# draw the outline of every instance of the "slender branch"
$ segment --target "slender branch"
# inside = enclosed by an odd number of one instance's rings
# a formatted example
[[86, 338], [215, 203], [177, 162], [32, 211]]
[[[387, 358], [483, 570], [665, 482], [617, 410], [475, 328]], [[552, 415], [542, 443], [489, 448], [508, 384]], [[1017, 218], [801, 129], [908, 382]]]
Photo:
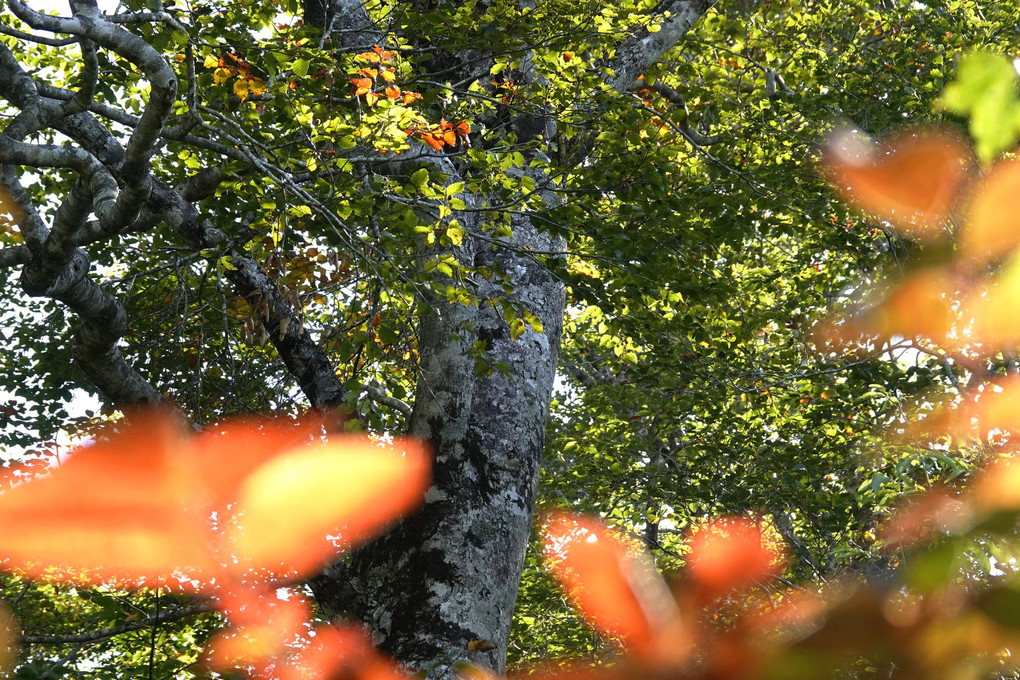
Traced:
[[365, 395], [371, 400], [399, 411], [406, 417], [410, 417], [412, 410], [412, 406], [401, 400], [386, 394], [380, 385], [371, 383], [365, 385]]
[[[689, 122], [689, 112], [682, 94], [665, 84], [660, 79], [649, 85], [643, 76], [634, 81], [629, 90], [651, 89], [675, 106], [681, 109], [684, 115], [681, 121], [677, 121], [673, 124], [682, 131], [685, 137], [700, 146], [707, 146], [722, 141], [723, 135], [704, 135], [692, 128]], [[640, 108], [649, 108], [643, 102], [634, 104]]]
[[151, 616], [112, 627], [81, 634], [55, 635], [23, 635], [18, 639], [22, 644], [31, 645], [79, 644], [102, 641], [129, 632], [148, 628], [160, 624], [175, 621], [199, 614], [215, 611], [214, 603], [210, 601], [204, 601], [171, 610], [165, 610]]

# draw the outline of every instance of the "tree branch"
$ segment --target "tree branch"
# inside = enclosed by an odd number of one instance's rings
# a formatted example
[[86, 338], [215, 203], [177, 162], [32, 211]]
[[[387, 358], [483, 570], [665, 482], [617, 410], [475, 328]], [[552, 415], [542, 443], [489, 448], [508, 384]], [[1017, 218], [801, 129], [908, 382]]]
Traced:
[[625, 92], [638, 77], [678, 43], [697, 21], [715, 4], [717, 0], [673, 0], [660, 8], [660, 12], [651, 19], [649, 23], [657, 22], [661, 18], [658, 31], [652, 32], [646, 27], [641, 28], [618, 46], [615, 56], [605, 64], [615, 73], [609, 80], [610, 87], [617, 92]]
[[117, 626], [81, 634], [57, 635], [24, 635], [19, 638], [20, 643], [27, 645], [81, 644], [102, 641], [129, 632], [148, 628], [158, 624], [176, 621], [194, 615], [215, 611], [215, 607], [213, 601], [204, 601], [167, 611], [162, 611], [154, 615], [135, 621], [128, 622]]

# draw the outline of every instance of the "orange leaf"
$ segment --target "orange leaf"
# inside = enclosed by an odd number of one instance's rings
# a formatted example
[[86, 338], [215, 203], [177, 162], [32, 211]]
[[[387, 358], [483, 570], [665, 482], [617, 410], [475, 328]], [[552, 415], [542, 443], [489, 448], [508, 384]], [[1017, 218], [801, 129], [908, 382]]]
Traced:
[[391, 83], [395, 81], [395, 76], [394, 72], [390, 70], [384, 69], [381, 73], [382, 79], [387, 82], [391, 82]]
[[764, 545], [759, 527], [746, 518], [736, 517], [709, 522], [694, 530], [690, 539], [687, 569], [691, 577], [708, 597], [714, 597], [751, 583], [756, 580], [766, 578], [774, 574], [778, 563], [778, 555]]
[[346, 548], [366, 538], [419, 504], [430, 481], [429, 457], [422, 445], [410, 440], [398, 440], [385, 448], [364, 437], [335, 437], [316, 447], [303, 446], [281, 454], [255, 470], [242, 484], [235, 509], [239, 524], [230, 531], [234, 548], [243, 565], [256, 569], [284, 569], [284, 573], [307, 575], [335, 556], [339, 548], [329, 535], [339, 535], [339, 546]]
[[386, 96], [390, 99], [396, 99], [400, 98], [401, 94], [399, 87], [386, 87], [385, 92]]
[[436, 150], [440, 150], [444, 144], [444, 142], [441, 138], [437, 137], [431, 132], [422, 132], [422, 138], [424, 142]]
[[362, 631], [353, 627], [331, 625], [316, 627], [311, 643], [280, 671], [280, 680], [330, 680], [336, 678], [347, 680], [405, 680], [407, 676], [392, 661], [375, 650]]
[[356, 89], [354, 95], [355, 96], [359, 96], [370, 92], [374, 82], [369, 78], [351, 78], [350, 81], [354, 84]]
[[422, 99], [422, 95], [418, 93], [405, 91], [403, 94], [403, 101], [405, 104], [409, 104], [418, 99]]
[[452, 128], [444, 131], [442, 137], [445, 143], [451, 146], [455, 145], [457, 141], [456, 132]]
[[467, 121], [460, 121], [455, 128], [457, 132], [460, 136], [467, 136], [470, 132], [470, 126]]
[[854, 153], [846, 141], [832, 143], [824, 160], [836, 189], [850, 202], [862, 209], [892, 223], [909, 235], [921, 238], [931, 238], [937, 235], [953, 204], [959, 187], [966, 174], [968, 153], [964, 144], [952, 135], [939, 133], [915, 133], [891, 142], [889, 151], [884, 153], [870, 150], [862, 155]]
[[216, 634], [207, 645], [205, 655], [207, 665], [219, 670], [241, 669], [251, 667], [257, 671], [269, 668], [287, 644], [292, 643], [306, 633], [307, 627], [306, 622], [311, 618], [311, 607], [303, 597], [291, 594], [290, 599], [281, 600], [274, 591], [256, 591], [248, 589], [236, 589], [219, 598], [219, 609], [226, 615], [231, 627]]
[[679, 619], [677, 607], [663, 579], [653, 567], [597, 520], [564, 512], [554, 512], [547, 517], [544, 528], [545, 558], [555, 577], [564, 586], [573, 602], [593, 625], [603, 633], [620, 638], [628, 648], [642, 655], [655, 655], [661, 635], [668, 631], [674, 631]]
[[373, 52], [366, 52], [357, 54], [355, 58], [372, 63], [380, 62], [380, 56]]
[[376, 78], [378, 75], [378, 70], [371, 68], [364, 68], [357, 71], [361, 75], [370, 78]]
[[1017, 197], [1020, 193], [1020, 164], [1014, 158], [997, 163], [986, 178], [978, 186], [968, 206], [966, 226], [961, 236], [961, 248], [964, 253], [982, 261], [997, 258], [1015, 249], [1020, 242], [1020, 216], [1015, 205]]
[[176, 573], [187, 577], [178, 585], [185, 590], [202, 587], [202, 583], [189, 586], [190, 578], [207, 582], [223, 570], [212, 550], [207, 516], [196, 482], [203, 473], [173, 454], [185, 441], [168, 418], [142, 417], [119, 433], [105, 432], [106, 439], [79, 451], [46, 475], [0, 493], [0, 557], [10, 566], [39, 577], [55, 576], [67, 582], [90, 584], [112, 579], [136, 586], [165, 584]]

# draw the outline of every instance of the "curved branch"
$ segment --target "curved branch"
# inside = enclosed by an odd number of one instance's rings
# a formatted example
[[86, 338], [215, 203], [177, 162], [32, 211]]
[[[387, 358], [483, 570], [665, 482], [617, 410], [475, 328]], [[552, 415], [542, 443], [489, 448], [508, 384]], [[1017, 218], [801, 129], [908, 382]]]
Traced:
[[412, 406], [401, 400], [386, 394], [380, 385], [372, 383], [365, 385], [365, 395], [371, 400], [394, 409], [400, 412], [406, 417], [410, 417], [412, 412]]
[[15, 15], [34, 29], [70, 34], [89, 40], [114, 52], [138, 67], [150, 82], [150, 96], [145, 108], [126, 145], [122, 168], [124, 185], [113, 207], [100, 217], [105, 229], [116, 232], [133, 221], [150, 190], [150, 176], [149, 159], [160, 137], [176, 97], [177, 81], [176, 75], [159, 53], [140, 37], [125, 30], [107, 20], [99, 11], [96, 0], [72, 0], [73, 18], [56, 17], [39, 13], [29, 7], [21, 0], [9, 0], [9, 5]]

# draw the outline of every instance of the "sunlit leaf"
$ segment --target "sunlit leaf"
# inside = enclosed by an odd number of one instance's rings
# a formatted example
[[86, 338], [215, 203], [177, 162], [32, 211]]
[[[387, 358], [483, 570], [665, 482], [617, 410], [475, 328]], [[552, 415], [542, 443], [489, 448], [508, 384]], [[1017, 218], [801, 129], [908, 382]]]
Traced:
[[319, 446], [298, 448], [281, 454], [254, 471], [241, 486], [236, 507], [238, 523], [232, 534], [233, 546], [243, 563], [257, 569], [285, 566], [288, 572], [303, 574], [321, 566], [337, 552], [337, 545], [327, 537], [338, 534], [341, 546], [348, 547], [367, 537], [419, 504], [430, 481], [429, 458], [422, 445], [404, 439], [384, 448], [365, 437], [334, 438]]
[[984, 162], [1015, 144], [1020, 129], [1020, 99], [1017, 86], [1017, 73], [1011, 60], [1004, 55], [987, 52], [976, 52], [965, 56], [958, 65], [956, 79], [945, 88], [940, 101], [945, 108], [958, 114], [970, 116], [969, 129], [975, 140], [977, 153]]
[[245, 101], [249, 93], [249, 87], [248, 80], [243, 78], [239, 78], [234, 81], [233, 88], [234, 93], [242, 102]]
[[847, 200], [863, 210], [892, 223], [909, 235], [921, 238], [931, 238], [938, 235], [955, 200], [960, 185], [966, 176], [968, 154], [965, 145], [954, 136], [937, 133], [915, 133], [893, 141], [886, 152], [871, 148], [862, 150], [851, 142], [851, 136], [847, 134], [834, 138], [824, 161], [835, 187]]

